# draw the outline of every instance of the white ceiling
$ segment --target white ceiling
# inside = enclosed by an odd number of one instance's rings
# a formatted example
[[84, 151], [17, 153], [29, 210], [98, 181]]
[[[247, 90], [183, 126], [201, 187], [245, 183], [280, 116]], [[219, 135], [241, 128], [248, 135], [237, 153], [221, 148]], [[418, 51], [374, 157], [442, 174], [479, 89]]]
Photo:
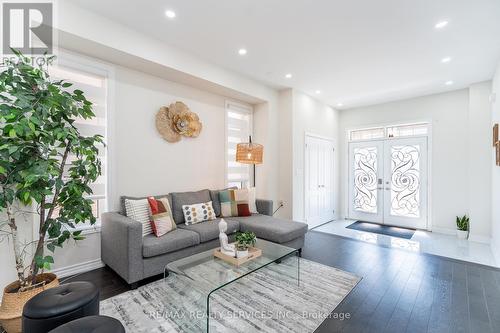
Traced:
[[[491, 79], [500, 57], [500, 0], [236, 0], [105, 0], [70, 0], [81, 6], [196, 55], [202, 59], [243, 74], [278, 88], [293, 87], [308, 93], [334, 106], [342, 102], [345, 108], [377, 103], [461, 88], [473, 83]], [[442, 20], [450, 21], [446, 28], [438, 30], [433, 25]], [[171, 21], [164, 16], [167, 9], [175, 11], [177, 17]], [[238, 48], [247, 48], [247, 56], [237, 55]], [[441, 59], [448, 56], [453, 58], [451, 62], [442, 65]], [[285, 79], [285, 73], [293, 73], [293, 79]], [[455, 81], [451, 87], [443, 84], [449, 80]], [[319, 88], [321, 95], [314, 94]]]

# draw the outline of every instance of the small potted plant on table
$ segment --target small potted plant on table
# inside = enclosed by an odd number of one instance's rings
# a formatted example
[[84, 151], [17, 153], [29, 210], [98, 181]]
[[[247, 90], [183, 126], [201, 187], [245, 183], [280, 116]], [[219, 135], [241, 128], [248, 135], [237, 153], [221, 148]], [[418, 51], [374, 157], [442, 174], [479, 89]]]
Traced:
[[469, 226], [469, 216], [465, 215], [461, 217], [457, 216], [456, 218], [457, 232], [457, 237], [460, 239], [466, 239], [468, 238]]
[[238, 258], [242, 258], [248, 256], [248, 249], [250, 246], [254, 246], [256, 242], [256, 237], [254, 233], [252, 232], [247, 231], [245, 232], [239, 232], [237, 233], [235, 238], [236, 242], [236, 257]]

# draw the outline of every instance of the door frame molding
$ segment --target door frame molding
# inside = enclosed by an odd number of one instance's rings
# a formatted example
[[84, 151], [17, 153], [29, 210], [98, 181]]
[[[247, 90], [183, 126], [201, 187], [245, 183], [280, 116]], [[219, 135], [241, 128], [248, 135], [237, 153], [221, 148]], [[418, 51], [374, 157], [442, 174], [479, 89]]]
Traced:
[[[427, 213], [427, 231], [432, 231], [433, 227], [433, 199], [433, 174], [432, 170], [433, 132], [433, 123], [431, 118], [426, 119], [417, 119], [405, 121], [393, 122], [373, 123], [357, 126], [350, 126], [345, 128], [344, 137], [344, 142], [342, 145], [344, 150], [340, 159], [344, 159], [343, 166], [344, 172], [342, 175], [344, 179], [340, 181], [344, 187], [344, 190], [340, 192], [344, 199], [344, 204], [343, 206], [345, 219], [350, 219], [349, 214], [349, 152], [350, 132], [354, 130], [369, 129], [369, 128], [380, 127], [399, 126], [408, 124], [419, 123], [428, 123], [428, 132], [426, 136], [407, 136], [397, 137], [393, 139], [423, 137], [427, 137], [427, 166], [428, 170], [427, 183], [428, 192]], [[390, 140], [394, 138], [379, 138], [377, 139], [352, 141], [355, 142], [365, 142], [381, 140]]]
[[334, 150], [333, 156], [332, 167], [333, 171], [332, 178], [332, 189], [334, 192], [332, 200], [333, 200], [334, 214], [333, 212], [334, 218], [338, 214], [336, 204], [336, 197], [338, 194], [335, 190], [336, 183], [335, 176], [336, 160], [335, 155], [337, 152], [337, 143], [335, 138], [321, 135], [315, 133], [304, 131], [303, 160], [303, 169], [304, 171], [302, 176], [303, 196], [302, 200], [304, 209], [303, 210], [303, 220], [307, 223], [308, 210], [307, 203], [307, 196], [308, 192], [306, 177], [308, 169], [306, 161], [307, 151], [307, 137], [320, 139], [331, 142]]

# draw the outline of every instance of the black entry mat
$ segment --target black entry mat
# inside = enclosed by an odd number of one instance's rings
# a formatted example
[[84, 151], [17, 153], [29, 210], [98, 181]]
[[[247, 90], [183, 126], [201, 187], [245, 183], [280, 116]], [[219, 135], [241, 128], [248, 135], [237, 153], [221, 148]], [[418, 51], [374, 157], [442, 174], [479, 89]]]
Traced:
[[357, 221], [346, 227], [347, 228], [356, 230], [360, 231], [376, 233], [394, 237], [404, 238], [405, 239], [411, 239], [416, 231], [417, 230], [398, 227], [395, 227], [360, 221]]

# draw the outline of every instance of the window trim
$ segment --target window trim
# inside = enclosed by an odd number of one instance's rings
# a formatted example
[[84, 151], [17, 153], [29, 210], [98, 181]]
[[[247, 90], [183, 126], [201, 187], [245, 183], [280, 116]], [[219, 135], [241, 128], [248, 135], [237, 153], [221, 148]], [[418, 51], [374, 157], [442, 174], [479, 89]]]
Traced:
[[[228, 154], [228, 112], [231, 108], [231, 106], [241, 109], [249, 115], [250, 119], [249, 121], [250, 129], [249, 131], [253, 138], [253, 132], [254, 110], [252, 106], [248, 104], [245, 104], [231, 100], [225, 100], [224, 119], [224, 145], [225, 149], [224, 168], [224, 186], [229, 186], [228, 171], [228, 161], [229, 163]], [[249, 176], [248, 180], [249, 184], [253, 184], [253, 177], [252, 173], [249, 168]], [[241, 110], [235, 111], [240, 112]]]
[[[402, 138], [429, 137], [432, 131], [432, 122], [428, 120], [422, 120], [418, 121], [399, 123], [391, 123], [380, 125], [375, 125], [367, 126], [363, 127], [351, 128], [346, 129], [347, 133], [347, 142], [361, 142], [381, 140], [388, 140]], [[427, 134], [413, 135], [404, 136], [388, 137], [388, 129], [395, 127], [414, 126], [412, 125], [427, 125]], [[383, 129], [384, 133], [384, 137], [370, 139], [352, 140], [352, 132], [367, 130], [371, 130], [372, 129]]]

